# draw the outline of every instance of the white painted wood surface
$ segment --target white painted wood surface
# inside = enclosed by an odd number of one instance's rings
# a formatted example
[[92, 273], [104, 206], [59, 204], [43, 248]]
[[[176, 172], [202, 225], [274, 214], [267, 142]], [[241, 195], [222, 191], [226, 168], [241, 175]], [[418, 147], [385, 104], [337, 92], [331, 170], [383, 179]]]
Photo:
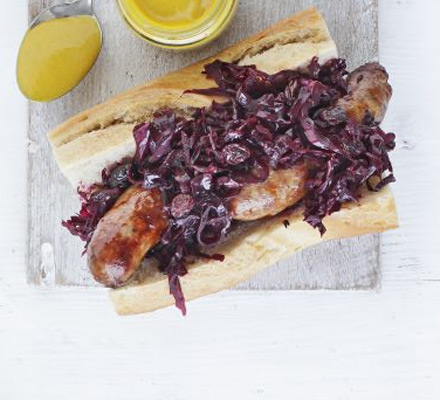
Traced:
[[80, 288], [60, 289], [35, 288], [26, 284], [25, 254], [26, 212], [26, 103], [19, 94], [14, 81], [16, 51], [26, 24], [26, 1], [3, 0], [0, 18], [0, 115], [3, 130], [0, 134], [0, 304], [0, 400], [132, 399], [188, 400], [225, 399], [362, 399], [437, 400], [440, 396], [440, 261], [438, 204], [440, 199], [438, 172], [440, 168], [438, 124], [440, 69], [440, 3], [436, 0], [381, 0], [379, 5], [380, 57], [392, 76], [394, 97], [384, 125], [398, 133], [398, 145], [393, 157], [398, 179], [394, 189], [398, 201], [401, 229], [382, 235], [381, 259], [383, 279], [379, 291], [263, 291], [229, 292], [192, 302], [189, 316], [184, 319], [171, 309], [148, 315], [125, 318], [115, 316], [101, 290]]
[[[45, 104], [31, 103], [29, 110], [29, 138], [32, 143], [28, 166], [29, 196], [29, 217], [28, 282], [45, 285], [64, 285], [97, 286], [88, 270], [85, 257], [80, 257], [84, 244], [61, 227], [60, 222], [79, 210], [79, 200], [75, 191], [61, 174], [53, 159], [45, 134], [50, 129], [69, 117], [122, 91], [217, 52], [221, 49], [273, 23], [313, 4], [317, 5], [325, 18], [342, 56], [346, 57], [349, 65], [356, 66], [377, 57], [377, 0], [339, 0], [337, 4], [324, 0], [278, 0], [272, 3], [265, 0], [241, 0], [237, 15], [226, 33], [216, 42], [200, 50], [185, 53], [167, 52], [148, 45], [130, 32], [120, 17], [115, 1], [95, 0], [95, 10], [103, 28], [104, 40], [103, 50], [93, 71], [74, 91], [59, 100]], [[244, 289], [370, 289], [378, 286], [380, 273], [379, 262], [379, 235], [368, 236], [325, 243], [308, 249], [266, 271], [238, 287]], [[30, 20], [47, 5], [57, 0], [29, 0]]]

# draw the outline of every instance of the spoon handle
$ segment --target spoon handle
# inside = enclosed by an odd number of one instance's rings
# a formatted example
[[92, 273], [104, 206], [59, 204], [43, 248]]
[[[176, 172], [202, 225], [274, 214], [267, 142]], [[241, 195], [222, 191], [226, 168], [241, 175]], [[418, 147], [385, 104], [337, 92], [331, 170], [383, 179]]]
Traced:
[[59, 4], [57, 4], [49, 8], [51, 12], [56, 18], [62, 17], [66, 17], [78, 15], [93, 15], [93, 9], [92, 0], [75, 0], [77, 1], [66, 2]]

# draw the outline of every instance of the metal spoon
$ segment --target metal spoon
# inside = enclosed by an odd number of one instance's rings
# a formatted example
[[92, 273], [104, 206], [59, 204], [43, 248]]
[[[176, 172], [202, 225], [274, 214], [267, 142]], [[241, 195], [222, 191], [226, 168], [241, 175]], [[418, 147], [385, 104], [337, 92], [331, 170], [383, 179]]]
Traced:
[[101, 27], [97, 18], [93, 11], [93, 0], [75, 0], [71, 1], [64, 1], [63, 3], [57, 4], [50, 6], [39, 13], [30, 24], [29, 29], [30, 29], [42, 22], [57, 18], [69, 17], [73, 16], [84, 15], [89, 15], [95, 18], [100, 30], [102, 35]]

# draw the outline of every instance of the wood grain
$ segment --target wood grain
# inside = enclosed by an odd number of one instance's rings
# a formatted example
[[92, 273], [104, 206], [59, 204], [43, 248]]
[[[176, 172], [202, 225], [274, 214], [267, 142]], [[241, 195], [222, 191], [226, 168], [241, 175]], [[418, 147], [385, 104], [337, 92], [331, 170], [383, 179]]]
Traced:
[[[162, 50], [154, 48], [137, 38], [124, 24], [118, 13], [115, 1], [95, 0], [95, 9], [104, 31], [104, 47], [99, 59], [93, 70], [77, 88], [63, 98], [48, 104], [30, 103], [29, 108], [28, 208], [28, 282], [45, 286], [64, 285], [95, 286], [84, 259], [80, 257], [82, 245], [77, 239], [70, 236], [60, 225], [60, 221], [78, 210], [78, 200], [73, 190], [58, 170], [53, 160], [45, 134], [48, 130], [79, 111], [98, 103], [117, 93], [214, 53], [240, 39], [260, 30], [274, 22], [314, 3], [324, 15], [342, 56], [346, 57], [350, 67], [377, 58], [377, 0], [343, 0], [338, 2], [298, 0], [269, 2], [264, 0], [241, 1], [238, 13], [228, 31], [216, 42], [200, 50], [183, 53]], [[324, 289], [371, 288], [378, 284], [380, 275], [379, 260], [379, 239], [377, 235], [327, 243], [307, 250], [289, 260], [266, 271], [240, 287], [247, 289]], [[33, 18], [40, 10], [52, 2], [45, 0], [29, 0], [29, 17]]]

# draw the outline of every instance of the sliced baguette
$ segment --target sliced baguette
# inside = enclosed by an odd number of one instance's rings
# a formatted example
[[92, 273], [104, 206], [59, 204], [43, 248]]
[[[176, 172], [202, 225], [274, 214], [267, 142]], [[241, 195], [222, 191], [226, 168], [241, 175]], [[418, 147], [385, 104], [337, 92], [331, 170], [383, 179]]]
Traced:
[[[288, 68], [296, 68], [306, 65], [313, 56], [318, 56], [322, 62], [337, 55], [336, 48], [322, 17], [314, 7], [278, 23], [260, 33], [238, 43], [214, 56], [133, 89], [75, 116], [49, 133], [48, 137], [61, 170], [75, 187], [80, 182], [88, 183], [99, 182], [103, 167], [134, 153], [132, 129], [136, 123], [148, 120], [158, 108], [169, 107], [184, 115], [190, 115], [192, 108], [210, 106], [213, 97], [182, 93], [187, 89], [212, 87], [213, 83], [201, 74], [204, 65], [216, 59], [243, 64], [254, 64], [261, 70], [272, 73]], [[279, 216], [254, 223], [244, 224], [242, 229], [235, 231], [227, 241], [215, 250], [227, 256], [224, 262], [197, 260], [189, 266], [189, 273], [181, 279], [185, 298], [189, 300], [230, 288], [248, 279], [254, 274], [303, 249], [329, 239], [343, 238], [388, 230], [397, 227], [397, 215], [393, 197], [388, 188], [376, 193], [365, 192], [359, 203], [349, 205], [325, 219], [327, 232], [322, 239], [318, 232], [303, 222], [300, 209], [288, 216]], [[173, 304], [175, 299], [169, 294], [167, 277], [159, 272], [154, 262], [148, 262], [130, 285], [110, 292], [110, 296], [117, 313], [124, 315], [153, 311]], [[291, 223], [287, 230], [282, 223], [286, 219]]]
[[[318, 231], [304, 221], [300, 210], [289, 216], [281, 215], [249, 226], [246, 231], [238, 233], [224, 244], [215, 249], [226, 256], [224, 262], [200, 260], [189, 266], [189, 273], [181, 278], [181, 285], [187, 301], [233, 287], [247, 280], [260, 271], [306, 248], [327, 240], [345, 238], [392, 229], [398, 226], [397, 214], [392, 193], [387, 187], [377, 193], [364, 192], [364, 196], [358, 204], [353, 203], [324, 219], [327, 231], [322, 238]], [[149, 312], [175, 304], [169, 292], [167, 277], [157, 270], [155, 264], [149, 264], [131, 285], [110, 291], [110, 297], [118, 314], [126, 315]], [[290, 221], [287, 229], [282, 223], [286, 220]]]
[[188, 115], [195, 107], [210, 106], [213, 97], [191, 94], [184, 94], [184, 90], [212, 87], [214, 83], [202, 74], [204, 65], [218, 58], [229, 62], [234, 61], [245, 64], [254, 63], [259, 69], [272, 73], [288, 68], [295, 68], [306, 65], [314, 55], [324, 61], [337, 55], [336, 46], [330, 36], [324, 20], [315, 8], [310, 8], [274, 25], [260, 33], [238, 43], [214, 56], [130, 90], [73, 117], [51, 131], [48, 135], [55, 157], [62, 172], [75, 187], [80, 182], [87, 183], [98, 182], [101, 178], [101, 172], [103, 168], [125, 157], [133, 155], [135, 147], [132, 134], [134, 125], [150, 119], [154, 111], [163, 107], [173, 108], [180, 114]]

